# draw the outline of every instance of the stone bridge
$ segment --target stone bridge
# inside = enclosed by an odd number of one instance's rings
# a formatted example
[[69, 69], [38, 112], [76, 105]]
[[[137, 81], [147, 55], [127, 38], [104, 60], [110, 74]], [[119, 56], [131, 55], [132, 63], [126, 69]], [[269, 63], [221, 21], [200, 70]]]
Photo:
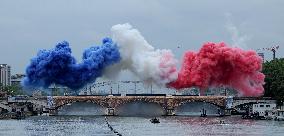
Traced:
[[217, 106], [221, 109], [225, 109], [226, 105], [226, 97], [224, 96], [55, 96], [51, 99], [53, 99], [53, 104], [50, 109], [50, 113], [56, 115], [57, 112], [59, 108], [63, 107], [64, 105], [69, 104], [76, 102], [85, 102], [94, 103], [106, 108], [107, 108], [107, 115], [116, 115], [115, 110], [115, 109], [124, 104], [136, 101], [140, 101], [150, 103], [156, 103], [160, 105], [166, 112], [167, 115], [173, 115], [176, 108], [186, 103], [193, 102], [203, 102], [212, 104]]

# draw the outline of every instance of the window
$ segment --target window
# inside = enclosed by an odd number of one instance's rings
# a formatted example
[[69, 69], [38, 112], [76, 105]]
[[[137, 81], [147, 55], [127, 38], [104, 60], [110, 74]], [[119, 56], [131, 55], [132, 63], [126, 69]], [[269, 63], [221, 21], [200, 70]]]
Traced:
[[266, 105], [266, 107], [270, 107], [270, 105]]
[[260, 107], [264, 107], [264, 105], [260, 105]]

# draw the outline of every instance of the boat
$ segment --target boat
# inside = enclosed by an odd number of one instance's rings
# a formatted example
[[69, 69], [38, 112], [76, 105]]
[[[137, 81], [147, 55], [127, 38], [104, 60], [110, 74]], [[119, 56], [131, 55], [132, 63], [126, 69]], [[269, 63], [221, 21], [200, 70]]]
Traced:
[[225, 121], [224, 120], [220, 120], [220, 124], [225, 124]]
[[156, 124], [156, 123], [160, 123], [159, 119], [157, 119], [156, 117], [150, 120], [152, 124], [153, 123]]

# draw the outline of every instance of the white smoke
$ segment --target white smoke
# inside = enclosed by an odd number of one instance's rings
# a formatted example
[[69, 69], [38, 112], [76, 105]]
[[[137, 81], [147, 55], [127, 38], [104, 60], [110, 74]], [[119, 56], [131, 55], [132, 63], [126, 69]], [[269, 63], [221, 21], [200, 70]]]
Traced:
[[232, 42], [232, 46], [234, 47], [238, 47], [244, 49], [248, 49], [247, 44], [246, 44], [249, 39], [249, 36], [247, 35], [241, 34], [237, 26], [233, 23], [232, 18], [232, 14], [228, 13], [227, 12], [226, 17], [227, 21], [226, 26], [225, 26], [228, 32], [230, 33]]
[[107, 77], [115, 76], [118, 72], [124, 70], [128, 70], [134, 73], [141, 80], [147, 83], [154, 83], [162, 86], [172, 81], [176, 80], [177, 76], [177, 71], [176, 67], [177, 61], [174, 57], [173, 53], [169, 50], [164, 49], [160, 50], [159, 49], [155, 50], [154, 47], [149, 44], [140, 33], [137, 29], [133, 29], [131, 25], [127, 23], [128, 24], [119, 24], [112, 27], [111, 30], [113, 40], [118, 44], [119, 50], [122, 58], [120, 62], [112, 66], [107, 68], [104, 72]]

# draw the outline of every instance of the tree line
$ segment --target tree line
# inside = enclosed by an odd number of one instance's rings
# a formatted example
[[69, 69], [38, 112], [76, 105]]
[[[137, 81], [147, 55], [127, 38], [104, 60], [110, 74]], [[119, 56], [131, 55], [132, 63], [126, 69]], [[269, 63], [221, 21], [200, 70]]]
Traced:
[[262, 71], [265, 75], [265, 83], [264, 87], [265, 91], [264, 96], [266, 97], [270, 97], [275, 98], [278, 102], [279, 104], [284, 102], [284, 58], [280, 58], [282, 59], [275, 59], [270, 61], [266, 61], [263, 66], [263, 71]]
[[0, 92], [3, 92], [7, 94], [8, 95], [13, 95], [11, 96], [18, 95], [22, 95], [23, 93], [21, 86], [17, 85], [4, 85], [0, 83]]

